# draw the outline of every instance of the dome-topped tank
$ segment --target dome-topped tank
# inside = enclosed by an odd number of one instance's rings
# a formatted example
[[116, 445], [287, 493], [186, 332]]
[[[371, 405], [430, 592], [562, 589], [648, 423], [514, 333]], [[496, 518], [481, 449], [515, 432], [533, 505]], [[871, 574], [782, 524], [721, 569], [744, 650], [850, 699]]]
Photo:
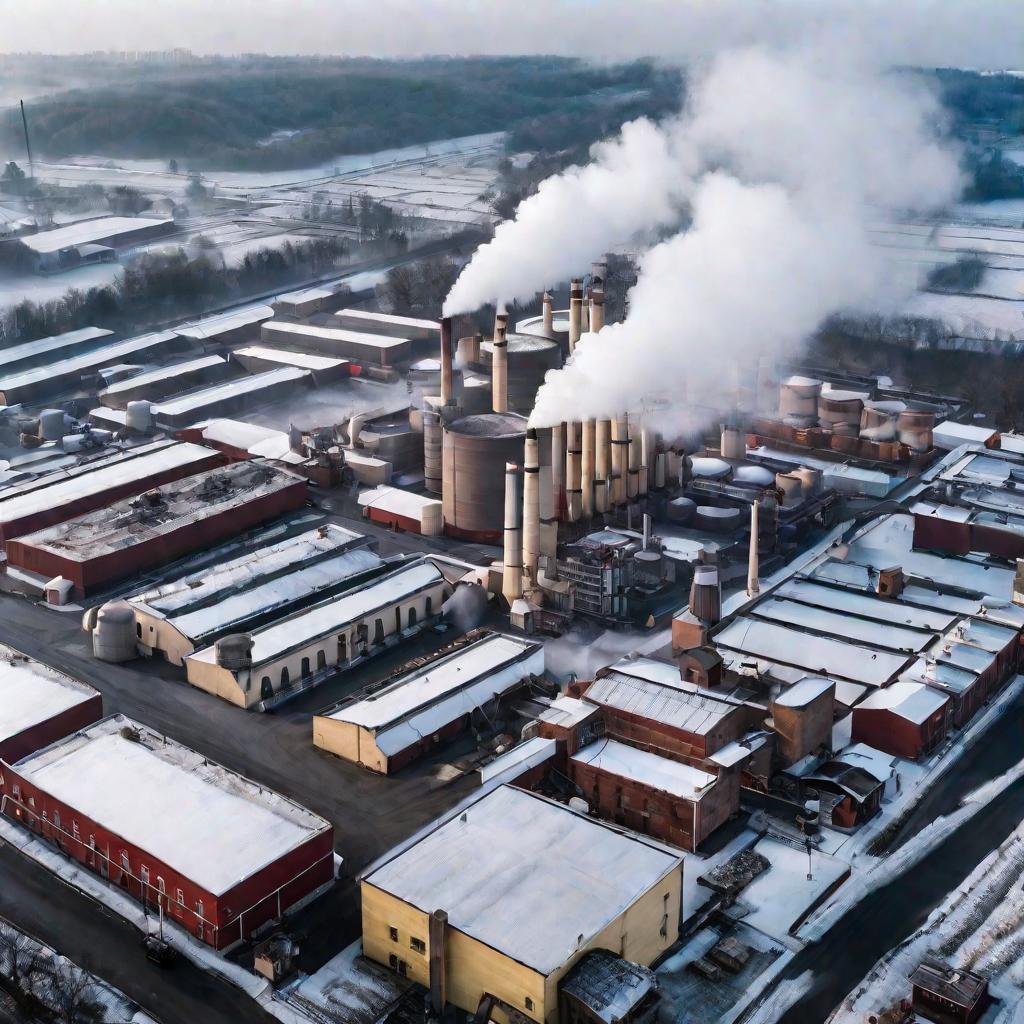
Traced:
[[[527, 424], [525, 416], [510, 412], [479, 414], [462, 417], [445, 426], [443, 432], [442, 457], [443, 490], [442, 497], [445, 527], [450, 533], [470, 539], [495, 541], [503, 534], [504, 520], [505, 463], [522, 463]], [[542, 453], [549, 447], [541, 444]]]
[[722, 459], [711, 457], [691, 457], [690, 462], [690, 472], [694, 478], [713, 479], [721, 479], [728, 476], [731, 471], [731, 466]]
[[134, 611], [126, 601], [116, 600], [105, 603], [97, 612], [92, 632], [93, 654], [98, 659], [114, 663], [129, 661], [137, 657], [136, 636], [136, 621]]
[[733, 482], [752, 486], [767, 487], [774, 485], [775, 475], [771, 470], [763, 466], [757, 465], [743, 465], [734, 470], [732, 478]]
[[[512, 333], [507, 335], [508, 389], [508, 410], [528, 416], [533, 408], [537, 392], [541, 385], [548, 370], [562, 366], [562, 352], [558, 342], [532, 334]], [[492, 342], [484, 342], [481, 347], [481, 359], [490, 368], [493, 352]]]

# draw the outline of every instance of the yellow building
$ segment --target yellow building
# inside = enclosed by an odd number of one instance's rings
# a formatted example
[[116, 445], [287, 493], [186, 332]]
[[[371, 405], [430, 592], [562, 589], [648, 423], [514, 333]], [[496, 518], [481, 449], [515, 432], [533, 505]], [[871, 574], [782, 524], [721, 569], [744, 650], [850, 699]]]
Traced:
[[[428, 987], [442, 988], [448, 1002], [470, 1013], [489, 1007], [490, 1018], [506, 1024], [520, 1015], [536, 1021], [557, 1024], [560, 980], [587, 951], [603, 948], [641, 965], [650, 965], [676, 941], [681, 911], [682, 858], [658, 842], [597, 821], [532, 793], [502, 785], [375, 869], [361, 882], [364, 954]], [[445, 927], [438, 926], [436, 910], [448, 915]]]

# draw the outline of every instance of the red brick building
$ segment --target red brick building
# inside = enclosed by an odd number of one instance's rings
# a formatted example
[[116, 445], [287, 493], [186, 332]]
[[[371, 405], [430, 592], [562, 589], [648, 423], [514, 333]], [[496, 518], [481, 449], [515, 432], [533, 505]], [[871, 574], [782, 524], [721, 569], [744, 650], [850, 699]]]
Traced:
[[148, 906], [162, 907], [166, 916], [218, 950], [228, 948], [334, 881], [333, 826], [304, 808], [127, 719], [114, 715], [3, 769], [2, 810], [58, 846], [65, 854], [100, 874]]
[[10, 648], [2, 647], [0, 651], [0, 762], [12, 763], [102, 718], [102, 699], [100, 694], [88, 685], [31, 660]]
[[853, 709], [852, 730], [852, 741], [864, 743], [878, 750], [912, 760], [917, 760], [937, 747], [946, 736], [950, 707], [950, 698], [923, 684], [911, 682], [898, 682], [874, 691]]

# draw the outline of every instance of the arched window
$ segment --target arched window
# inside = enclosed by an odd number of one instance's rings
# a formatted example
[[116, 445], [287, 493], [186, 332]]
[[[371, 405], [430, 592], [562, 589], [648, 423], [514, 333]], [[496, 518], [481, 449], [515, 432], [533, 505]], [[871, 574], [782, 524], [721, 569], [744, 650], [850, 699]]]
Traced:
[[282, 689], [286, 688], [290, 686], [290, 674], [287, 666], [282, 668], [280, 676], [280, 685]]
[[269, 676], [263, 676], [261, 682], [261, 699], [265, 700], [270, 698], [273, 694], [272, 684]]
[[408, 625], [410, 629], [415, 626], [417, 622], [417, 611], [415, 606], [411, 606], [409, 610], [408, 617]]
[[304, 679], [311, 674], [310, 667], [310, 659], [307, 657], [303, 657], [301, 663], [301, 674]]
[[326, 665], [326, 652], [322, 649], [317, 651], [317, 670], [319, 671], [325, 669]]
[[376, 644], [380, 644], [384, 642], [385, 636], [385, 631], [383, 621], [380, 617], [375, 620], [374, 643]]
[[426, 617], [430, 617], [432, 614], [432, 598], [428, 595], [425, 600], [425, 613]]

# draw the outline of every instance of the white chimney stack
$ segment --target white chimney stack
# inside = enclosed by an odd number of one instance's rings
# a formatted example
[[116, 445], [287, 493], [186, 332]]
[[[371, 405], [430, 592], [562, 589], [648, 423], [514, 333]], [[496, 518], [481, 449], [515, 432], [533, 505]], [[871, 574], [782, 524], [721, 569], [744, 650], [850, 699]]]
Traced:
[[509, 604], [522, 597], [522, 552], [520, 522], [519, 478], [520, 472], [518, 465], [507, 462], [505, 477], [504, 553], [503, 568], [502, 594]]
[[604, 312], [604, 298], [603, 289], [599, 287], [592, 287], [590, 301], [590, 331], [595, 334], [602, 329], [605, 323]]
[[506, 333], [507, 329], [508, 313], [500, 312], [496, 316], [492, 352], [492, 410], [497, 413], [508, 412], [508, 359]]
[[618, 416], [611, 423], [611, 466], [610, 497], [612, 506], [617, 507], [626, 503], [626, 478], [628, 471], [628, 432], [626, 416]]
[[639, 493], [639, 484], [640, 454], [641, 443], [636, 424], [627, 421], [627, 428], [629, 431], [628, 450], [627, 495], [629, 500], [635, 499]]
[[554, 320], [553, 297], [549, 292], [545, 291], [543, 295], [542, 303], [543, 329], [544, 336], [553, 340], [555, 339]]
[[522, 551], [522, 566], [529, 579], [535, 583], [538, 576], [539, 559], [541, 552], [540, 527], [540, 471], [539, 443], [536, 429], [528, 428], [524, 448], [523, 482]]
[[759, 524], [759, 502], [755, 500], [751, 505], [750, 540], [748, 559], [748, 569], [747, 592], [748, 596], [752, 597], [758, 594], [760, 590], [759, 583], [759, 557], [758, 546]]
[[581, 485], [581, 443], [580, 436], [581, 428], [579, 422], [569, 422], [566, 426], [566, 483], [567, 517], [570, 522], [575, 522], [580, 519], [582, 490]]
[[570, 284], [570, 298], [568, 344], [570, 354], [573, 352], [579, 341], [582, 331], [583, 290], [581, 281], [575, 278]]
[[450, 317], [443, 317], [440, 322], [440, 351], [441, 373], [441, 400], [443, 405], [447, 406], [453, 404], [454, 399], [453, 388], [453, 354], [452, 321]]
[[609, 496], [608, 492], [611, 475], [611, 421], [606, 419], [596, 420], [595, 429], [595, 510], [599, 513], [607, 512], [609, 505]]
[[594, 501], [595, 441], [595, 422], [591, 418], [582, 422], [581, 489], [581, 510], [583, 518], [590, 519], [594, 516]]
[[561, 505], [565, 487], [565, 458], [566, 454], [564, 424], [558, 423], [551, 427], [551, 446], [550, 450], [551, 462], [551, 483], [553, 515], [556, 520], [561, 517]]

